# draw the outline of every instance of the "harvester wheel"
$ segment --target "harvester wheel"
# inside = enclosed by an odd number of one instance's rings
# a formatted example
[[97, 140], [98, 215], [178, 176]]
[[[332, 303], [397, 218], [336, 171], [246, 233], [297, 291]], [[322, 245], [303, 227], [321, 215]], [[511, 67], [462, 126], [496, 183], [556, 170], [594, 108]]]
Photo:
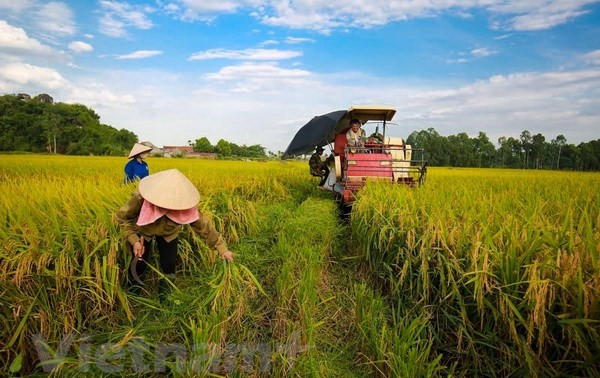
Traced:
[[336, 179], [339, 181], [341, 179], [342, 175], [342, 173], [341, 160], [339, 156], [335, 156], [334, 158], [335, 168]]

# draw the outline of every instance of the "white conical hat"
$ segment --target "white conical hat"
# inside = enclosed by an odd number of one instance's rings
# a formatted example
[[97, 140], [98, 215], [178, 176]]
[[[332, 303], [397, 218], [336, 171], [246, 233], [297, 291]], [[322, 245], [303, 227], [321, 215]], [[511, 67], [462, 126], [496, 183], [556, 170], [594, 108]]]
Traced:
[[153, 147], [149, 147], [144, 145], [140, 143], [135, 143], [129, 154], [128, 158], [131, 158], [137, 155], [142, 153], [151, 151]]
[[151, 203], [162, 208], [172, 210], [185, 210], [193, 208], [199, 203], [200, 197], [199, 192], [191, 181], [177, 169], [172, 169], [163, 171], [147, 176], [140, 181], [139, 186], [139, 191], [142, 197]]

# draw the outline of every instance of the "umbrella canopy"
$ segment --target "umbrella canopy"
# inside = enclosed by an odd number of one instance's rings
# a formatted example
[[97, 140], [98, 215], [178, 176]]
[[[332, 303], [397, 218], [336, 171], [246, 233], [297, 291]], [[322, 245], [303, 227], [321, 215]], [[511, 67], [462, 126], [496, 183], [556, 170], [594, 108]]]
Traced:
[[339, 121], [347, 114], [347, 110], [340, 110], [315, 117], [302, 127], [298, 131], [283, 154], [282, 159], [289, 158], [312, 151], [317, 147], [323, 146], [333, 141], [334, 135], [342, 130], [335, 129]]

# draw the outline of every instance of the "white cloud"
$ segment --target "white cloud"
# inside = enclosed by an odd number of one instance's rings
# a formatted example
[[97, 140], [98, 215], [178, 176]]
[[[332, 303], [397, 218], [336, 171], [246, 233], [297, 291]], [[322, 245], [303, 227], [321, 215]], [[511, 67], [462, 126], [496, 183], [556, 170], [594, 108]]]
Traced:
[[0, 19], [0, 52], [5, 54], [22, 58], [26, 56], [35, 56], [49, 58], [61, 57], [62, 53], [55, 50], [48, 46], [41, 43], [37, 40], [29, 37], [23, 29], [15, 27]]
[[600, 50], [595, 50], [593, 51], [588, 53], [581, 56], [582, 60], [587, 63], [590, 64], [596, 65], [600, 65]]
[[540, 132], [549, 138], [562, 133], [580, 141], [593, 139], [595, 118], [586, 114], [591, 102], [599, 106], [600, 100], [597, 94], [597, 89], [600, 85], [600, 70], [585, 70], [583, 71], [536, 73], [525, 73], [493, 77], [454, 89], [448, 88], [431, 91], [416, 91], [403, 101], [399, 117], [413, 128], [420, 124], [421, 128], [434, 127], [442, 134], [447, 135], [465, 132], [473, 136], [479, 131], [487, 132], [491, 139], [501, 136], [516, 136], [526, 129], [536, 133]]
[[[579, 62], [590, 63], [589, 70], [565, 71], [494, 76], [484, 80], [457, 86], [434, 82], [409, 86], [406, 81], [389, 77], [367, 77], [367, 73], [343, 72], [323, 75], [293, 66], [304, 53], [300, 50], [271, 49], [203, 50], [190, 56], [189, 60], [229, 59], [229, 65], [204, 74], [156, 71], [100, 72], [90, 65], [81, 70], [60, 71], [31, 63], [29, 57], [56, 57], [64, 54], [40, 42], [34, 29], [21, 29], [0, 20], [0, 89], [5, 92], [49, 93], [58, 101], [80, 102], [97, 109], [103, 121], [116, 127], [130, 129], [143, 138], [161, 144], [178, 144], [205, 135], [215, 142], [219, 138], [247, 144], [260, 143], [273, 150], [284, 149], [298, 128], [313, 116], [357, 104], [383, 103], [397, 106], [398, 113], [395, 120], [403, 126], [396, 133], [405, 138], [414, 129], [433, 127], [444, 135], [466, 132], [475, 136], [480, 129], [490, 137], [519, 135], [523, 129], [543, 133], [549, 139], [561, 133], [571, 142], [598, 139], [600, 71], [600, 53], [596, 50], [580, 56]], [[417, 17], [430, 17], [442, 12], [486, 8], [498, 23], [508, 28], [531, 28], [536, 25], [530, 15], [549, 21], [538, 25], [551, 25], [561, 20], [550, 16], [559, 12], [553, 8], [544, 12], [534, 9], [557, 4], [551, 0], [526, 2], [481, 0], [463, 0], [392, 2], [350, 0], [266, 2], [195, 3], [171, 0], [160, 2], [156, 9], [113, 1], [100, 1], [105, 33], [124, 37], [132, 28], [143, 29], [153, 28], [152, 15], [165, 9], [183, 14], [186, 4], [195, 6], [194, 13], [210, 10], [217, 14], [233, 6], [235, 11], [255, 10], [257, 18], [290, 26], [327, 32], [337, 27], [371, 27], [375, 24]], [[272, 28], [252, 37], [259, 40], [273, 32], [260, 46], [312, 42], [311, 38], [281, 37], [292, 33]], [[447, 62], [462, 63], [499, 53], [491, 47], [470, 45]], [[119, 59], [144, 59], [164, 53], [157, 50], [139, 50], [115, 57]], [[565, 4], [576, 12], [584, 11], [586, 1]], [[86, 50], [85, 42], [76, 41], [68, 47], [75, 51]], [[201, 70], [206, 64], [197, 63], [188, 65]], [[198, 120], [206, 120], [199, 131]], [[0, 0], [0, 10], [6, 4], [6, 0]], [[13, 60], [1, 59], [10, 53]], [[569, 15], [567, 8], [560, 8]]]
[[362, 0], [274, 0], [270, 1], [258, 0], [235, 1], [231, 0], [179, 0], [175, 7], [171, 1], [169, 12], [177, 12], [180, 18], [191, 20], [200, 20], [209, 21], [221, 13], [231, 13], [246, 8], [249, 14], [267, 25], [282, 26], [293, 28], [314, 30], [327, 34], [338, 28], [368, 28], [397, 21], [434, 16], [443, 13], [449, 13], [458, 17], [470, 17], [473, 10], [487, 10], [495, 19], [491, 24], [503, 29], [514, 30], [536, 30], [547, 29], [567, 22], [586, 13], [586, 6], [597, 2], [597, 0], [532, 0], [528, 1], [512, 0], [497, 1], [493, 0], [454, 0], [406, 1], [372, 0], [367, 2]]
[[497, 54], [497, 51], [492, 50], [488, 48], [477, 48], [470, 51], [471, 54], [476, 57], [485, 57]]
[[245, 63], [239, 65], [222, 67], [218, 72], [204, 75], [204, 77], [208, 82], [212, 81], [233, 84], [229, 89], [233, 92], [248, 93], [264, 91], [265, 92], [281, 91], [282, 88], [289, 88], [300, 87], [307, 84], [311, 77], [311, 73], [305, 70], [283, 68], [274, 63], [257, 64], [253, 63]]
[[79, 83], [73, 83], [66, 79], [58, 72], [50, 68], [21, 63], [12, 63], [0, 66], [0, 91], [4, 93], [18, 93], [23, 92], [32, 94], [39, 93], [49, 93], [56, 101], [81, 103], [94, 108], [109, 109], [118, 108], [130, 105], [137, 102], [132, 94], [117, 94], [110, 88], [92, 78], [83, 78]]
[[275, 45], [279, 44], [279, 42], [275, 40], [267, 40], [260, 43], [259, 42], [259, 46], [264, 46]]
[[217, 80], [226, 81], [243, 79], [258, 78], [278, 79], [303, 78], [310, 76], [310, 72], [304, 70], [294, 69], [288, 69], [282, 68], [274, 64], [260, 64], [246, 63], [235, 66], [228, 66], [224, 67], [216, 73], [208, 74], [204, 77], [211, 80]]
[[236, 1], [224, 0], [182, 0], [181, 3], [186, 7], [195, 12], [202, 14], [208, 13], [223, 12], [231, 12], [236, 10], [237, 6]]
[[468, 60], [464, 58], [459, 58], [457, 59], [450, 59], [446, 60], [446, 63], [453, 64], [460, 64], [468, 62]]
[[298, 44], [302, 43], [315, 42], [315, 40], [311, 38], [290, 37], [289, 38], [288, 36], [285, 40], [285, 43], [290, 44]]
[[185, 21], [200, 21], [208, 23], [212, 21], [220, 14], [229, 14], [237, 11], [247, 5], [261, 6], [262, 0], [251, 0], [247, 1], [241, 0], [180, 0], [162, 1], [158, 0], [158, 5], [163, 12]]
[[75, 23], [71, 9], [66, 4], [58, 2], [50, 2], [40, 6], [36, 13], [37, 22], [40, 28], [47, 31], [61, 35], [73, 35], [76, 30]]
[[153, 22], [147, 16], [155, 11], [152, 7], [133, 5], [122, 2], [102, 0], [100, 3], [102, 15], [100, 18], [100, 32], [111, 37], [122, 37], [127, 35], [127, 28], [131, 27], [136, 29], [147, 30], [154, 26]]
[[511, 0], [513, 1], [493, 2], [487, 7], [490, 11], [499, 15], [504, 15], [509, 17], [503, 24], [506, 29], [522, 31], [529, 30], [539, 30], [548, 29], [568, 22], [575, 18], [587, 13], [586, 6], [597, 2], [597, 0], [534, 0], [526, 1]]
[[195, 53], [190, 56], [187, 60], [198, 60], [221, 59], [246, 60], [259, 60], [268, 61], [290, 59], [302, 56], [302, 51], [270, 49], [255, 49], [237, 50], [213, 49], [204, 51]]
[[40, 87], [38, 88], [54, 90], [65, 87], [69, 83], [56, 71], [48, 68], [19, 63], [12, 63], [0, 67], [0, 85], [5, 93], [19, 88]]
[[162, 9], [166, 11], [168, 13], [175, 13], [180, 11], [180, 7], [177, 4], [171, 3], [164, 5]]
[[582, 11], [571, 10], [566, 12], [549, 13], [543, 12], [535, 13], [535, 12], [514, 17], [509, 24], [509, 28], [513, 30], [521, 31], [542, 30], [549, 29], [557, 25], [565, 24], [565, 23], [586, 13]]
[[93, 82], [80, 85], [74, 85], [70, 88], [70, 92], [66, 96], [65, 102], [70, 102], [86, 104], [88, 106], [105, 109], [110, 108], [120, 108], [129, 106], [136, 103], [135, 97], [129, 94], [119, 96], [102, 84]]
[[[158, 144], [182, 144], [205, 135], [214, 143], [221, 138], [240, 144], [261, 144], [274, 151], [283, 150], [300, 127], [314, 116], [358, 104], [388, 104], [396, 107], [398, 112], [394, 120], [400, 127], [389, 127], [389, 134], [406, 138], [411, 131], [433, 127], [443, 136], [465, 132], [473, 137], [483, 130], [493, 142], [500, 136], [518, 136], [525, 128], [533, 133], [541, 132], [548, 139], [563, 133], [571, 144], [598, 138], [597, 120], [599, 108], [600, 69], [565, 72], [529, 73], [496, 76], [459, 86], [431, 82], [424, 85], [410, 85], [399, 79], [368, 77], [363, 73], [339, 72], [334, 75], [319, 75], [306, 70], [293, 70], [273, 64], [248, 63], [225, 67], [204, 76], [202, 81], [192, 74], [142, 70], [122, 72], [96, 72], [93, 77], [78, 79], [65, 95], [50, 94], [58, 101], [66, 99], [95, 107], [105, 124], [134, 131], [140, 138]], [[135, 87], [129, 83], [144, 83]]]
[[467, 52], [461, 52], [457, 54], [460, 58], [448, 59], [447, 58], [446, 63], [451, 64], [459, 64], [466, 63], [473, 60], [483, 58], [497, 54], [498, 52], [489, 48], [484, 47], [482, 48], [475, 48]]
[[89, 52], [93, 51], [93, 47], [89, 44], [81, 41], [76, 41], [69, 43], [68, 48], [76, 53]]
[[109, 14], [104, 14], [99, 21], [100, 27], [100, 33], [113, 37], [123, 37], [127, 34], [126, 29], [126, 24], [121, 21], [116, 19], [113, 15]]
[[150, 50], [140, 50], [129, 54], [123, 55], [119, 55], [115, 58], [118, 59], [143, 59], [155, 56], [162, 55], [163, 53], [162, 51]]
[[298, 29], [306, 29], [315, 30], [325, 34], [329, 34], [335, 29], [346, 26], [346, 22], [342, 19], [349, 16], [336, 17], [335, 14], [329, 13], [324, 9], [296, 10], [286, 4], [281, 4], [274, 13], [261, 12], [256, 15], [263, 24], [274, 26], [283, 26]]
[[0, 8], [11, 12], [19, 13], [26, 9], [31, 8], [35, 4], [36, 0], [21, 0], [17, 1], [13, 0], [0, 0]]

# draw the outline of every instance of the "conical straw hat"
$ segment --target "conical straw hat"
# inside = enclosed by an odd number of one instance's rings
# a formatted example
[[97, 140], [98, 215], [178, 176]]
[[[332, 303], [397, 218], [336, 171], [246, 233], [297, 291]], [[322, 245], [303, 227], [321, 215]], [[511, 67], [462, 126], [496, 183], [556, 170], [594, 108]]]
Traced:
[[135, 143], [133, 147], [129, 154], [128, 158], [131, 158], [137, 155], [142, 153], [151, 151], [153, 147], [149, 147], [139, 143]]
[[172, 210], [185, 210], [193, 208], [199, 203], [200, 197], [199, 192], [191, 181], [177, 169], [172, 169], [163, 171], [147, 176], [140, 181], [139, 186], [139, 191], [142, 197], [151, 203], [162, 208]]

